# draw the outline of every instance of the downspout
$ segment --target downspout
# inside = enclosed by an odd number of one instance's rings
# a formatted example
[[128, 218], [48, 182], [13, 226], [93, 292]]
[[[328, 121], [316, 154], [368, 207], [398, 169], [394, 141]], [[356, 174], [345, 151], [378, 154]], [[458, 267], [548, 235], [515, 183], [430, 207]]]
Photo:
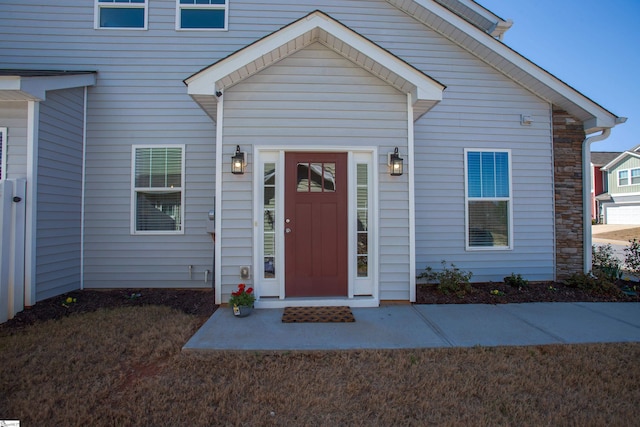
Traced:
[[592, 242], [591, 219], [591, 173], [590, 160], [591, 154], [590, 147], [592, 143], [601, 141], [608, 138], [611, 132], [611, 128], [603, 128], [601, 133], [588, 137], [583, 141], [582, 150], [583, 182], [583, 271], [585, 274], [591, 272], [592, 258]]

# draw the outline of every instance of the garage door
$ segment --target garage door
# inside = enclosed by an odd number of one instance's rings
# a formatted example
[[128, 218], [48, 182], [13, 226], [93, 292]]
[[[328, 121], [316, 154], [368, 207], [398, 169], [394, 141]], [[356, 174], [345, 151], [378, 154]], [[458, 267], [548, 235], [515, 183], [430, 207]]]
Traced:
[[640, 224], [640, 205], [623, 205], [621, 206], [607, 206], [605, 209], [605, 220], [607, 224]]

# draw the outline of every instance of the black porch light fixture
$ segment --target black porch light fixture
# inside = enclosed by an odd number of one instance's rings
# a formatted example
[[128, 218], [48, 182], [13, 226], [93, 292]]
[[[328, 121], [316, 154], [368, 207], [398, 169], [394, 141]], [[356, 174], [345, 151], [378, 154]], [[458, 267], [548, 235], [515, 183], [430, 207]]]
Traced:
[[244, 174], [246, 165], [245, 158], [245, 153], [240, 151], [239, 145], [237, 145], [235, 154], [230, 158], [232, 159], [231, 164], [231, 172], [234, 174], [240, 174], [238, 175]]
[[403, 175], [403, 159], [399, 155], [398, 151], [398, 147], [395, 147], [394, 152], [389, 154], [388, 160], [388, 164], [390, 167], [390, 176], [399, 176]]

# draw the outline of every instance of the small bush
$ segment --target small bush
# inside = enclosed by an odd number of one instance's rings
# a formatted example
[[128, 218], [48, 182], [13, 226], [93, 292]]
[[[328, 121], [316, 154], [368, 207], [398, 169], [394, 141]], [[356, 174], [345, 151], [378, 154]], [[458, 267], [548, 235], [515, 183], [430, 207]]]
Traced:
[[603, 276], [603, 275], [611, 281], [614, 281], [620, 277], [622, 273], [621, 267], [621, 263], [615, 255], [614, 255], [612, 246], [609, 244], [599, 246], [593, 245], [592, 248], [592, 265], [593, 271], [596, 276]]
[[451, 264], [448, 268], [445, 260], [441, 261], [442, 267], [442, 271], [434, 271], [430, 266], [426, 268], [424, 272], [417, 276], [418, 279], [425, 279], [429, 283], [437, 283], [437, 289], [444, 294], [452, 293], [460, 297], [472, 291], [470, 280], [472, 276], [471, 272], [462, 271], [453, 264]]
[[577, 273], [571, 276], [566, 282], [567, 286], [579, 289], [593, 295], [614, 296], [621, 294], [620, 289], [610, 280], [605, 276], [599, 276], [591, 274]]
[[519, 289], [523, 288], [528, 286], [529, 282], [523, 278], [520, 274], [516, 275], [513, 272], [510, 276], [504, 277], [504, 283], [512, 287]]
[[640, 273], [640, 243], [637, 239], [629, 240], [630, 245], [624, 249], [625, 255], [625, 262], [626, 266], [631, 272], [636, 273]]

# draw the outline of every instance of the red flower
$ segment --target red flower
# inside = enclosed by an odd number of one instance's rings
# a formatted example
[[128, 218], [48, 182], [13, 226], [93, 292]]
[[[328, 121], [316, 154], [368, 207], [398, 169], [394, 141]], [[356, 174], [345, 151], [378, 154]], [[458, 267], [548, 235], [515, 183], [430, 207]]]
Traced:
[[240, 284], [239, 283], [238, 288], [240, 292], [244, 291], [245, 287], [245, 284]]
[[246, 293], [249, 294], [251, 294], [253, 292], [253, 288], [251, 287], [250, 287], [246, 289]]

